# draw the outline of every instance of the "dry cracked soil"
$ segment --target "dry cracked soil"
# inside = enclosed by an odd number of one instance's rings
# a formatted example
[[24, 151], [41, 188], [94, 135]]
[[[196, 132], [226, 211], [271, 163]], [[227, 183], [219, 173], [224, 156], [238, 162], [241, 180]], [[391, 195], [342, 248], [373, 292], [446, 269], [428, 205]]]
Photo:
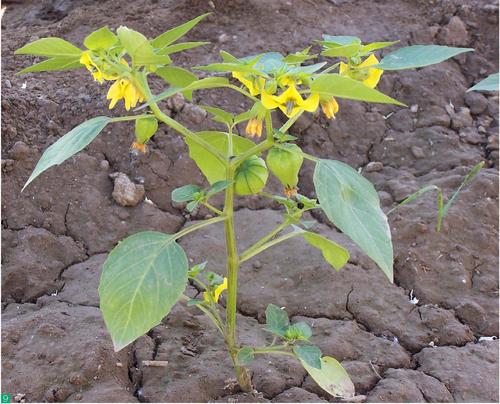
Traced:
[[[352, 0], [231, 1], [115, 0], [9, 0], [3, 20], [2, 131], [2, 391], [16, 394], [17, 401], [124, 402], [331, 402], [297, 363], [288, 358], [264, 357], [250, 364], [256, 392], [246, 396], [234, 387], [230, 362], [214, 329], [197, 310], [179, 304], [156, 328], [119, 353], [114, 352], [99, 310], [98, 279], [107, 252], [123, 237], [147, 228], [172, 233], [209, 215], [203, 209], [189, 215], [169, 199], [171, 190], [186, 183], [204, 183], [179, 136], [163, 125], [144, 157], [129, 154], [134, 132], [128, 123], [110, 125], [89, 147], [66, 163], [45, 173], [21, 194], [20, 190], [44, 149], [77, 124], [106, 110], [105, 91], [83, 71], [15, 76], [30, 60], [12, 55], [24, 43], [48, 36], [60, 36], [80, 45], [86, 34], [103, 25], [126, 25], [152, 36], [208, 10], [214, 13], [187, 36], [189, 40], [210, 40], [205, 48], [186, 52], [174, 61], [183, 67], [213, 61], [221, 48], [240, 56], [271, 50], [286, 52], [302, 49], [324, 33], [356, 35], [367, 41], [401, 40], [401, 45], [436, 43], [444, 45], [473, 47], [477, 50], [433, 67], [383, 76], [380, 89], [407, 104], [409, 108], [341, 101], [337, 120], [328, 122], [321, 116], [303, 116], [292, 129], [304, 151], [351, 164], [375, 184], [385, 211], [424, 185], [437, 184], [449, 196], [474, 164], [485, 160], [485, 167], [450, 211], [440, 234], [435, 231], [437, 196], [429, 194], [389, 215], [395, 250], [395, 283], [390, 285], [379, 269], [319, 213], [315, 230], [347, 246], [352, 254], [348, 265], [336, 274], [317, 252], [295, 239], [242, 265], [238, 303], [239, 337], [244, 344], [264, 344], [269, 338], [262, 326], [265, 308], [270, 302], [285, 307], [294, 321], [306, 321], [314, 331], [313, 341], [326, 353], [340, 360], [351, 376], [362, 402], [498, 402], [498, 315], [498, 93], [464, 93], [473, 83], [498, 69], [498, 3], [492, 0], [392, 1]], [[243, 249], [280, 220], [278, 207], [258, 197], [237, 200], [238, 242]], [[168, 103], [169, 114], [194, 129], [217, 128], [194, 103], [218, 106], [237, 112], [244, 101], [233, 93], [214, 91], [197, 93], [192, 104], [178, 98]], [[182, 240], [192, 263], [208, 260], [212, 269], [222, 273], [224, 252], [222, 227], [215, 225]], [[134, 186], [128, 208], [117, 204], [112, 173], [125, 173]], [[314, 196], [311, 180], [312, 167], [305, 164], [299, 185], [303, 193]], [[169, 361], [166, 367], [146, 366], [148, 360]], [[270, 181], [270, 190], [280, 191], [276, 182]], [[189, 286], [188, 294], [195, 297], [199, 291]]]

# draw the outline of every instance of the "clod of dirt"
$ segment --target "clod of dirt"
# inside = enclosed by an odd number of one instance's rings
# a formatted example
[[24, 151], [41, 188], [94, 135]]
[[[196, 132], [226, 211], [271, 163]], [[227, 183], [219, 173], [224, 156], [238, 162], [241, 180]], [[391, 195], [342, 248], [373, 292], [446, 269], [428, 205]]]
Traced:
[[114, 179], [114, 187], [112, 195], [114, 199], [119, 205], [124, 206], [136, 206], [144, 198], [145, 192], [144, 186], [140, 184], [134, 184], [125, 173], [114, 173], [110, 174], [110, 178]]
[[320, 398], [315, 394], [301, 388], [297, 387], [293, 387], [287, 390], [286, 390], [278, 395], [272, 399], [272, 402], [283, 403], [299, 402], [301, 403], [312, 402], [310, 403], [327, 402]]
[[440, 43], [447, 45], [454, 46], [467, 46], [469, 42], [469, 37], [465, 23], [457, 16], [453, 16], [445, 27], [442, 28], [437, 37]]
[[460, 402], [497, 402], [499, 394], [499, 385], [492, 380], [498, 380], [499, 374], [498, 365], [498, 341], [471, 343], [463, 347], [447, 347], [427, 348], [415, 356], [418, 367], [417, 369], [435, 378], [444, 383], [453, 396], [454, 400]]
[[381, 162], [370, 162], [366, 165], [365, 170], [367, 172], [374, 172], [381, 171], [383, 168], [383, 163]]
[[419, 371], [408, 369], [389, 369], [384, 375], [384, 377], [367, 396], [367, 402], [388, 402], [392, 403], [401, 402], [452, 402], [454, 401], [452, 396], [444, 384], [437, 379]]
[[439, 106], [433, 105], [425, 107], [427, 108], [420, 110], [417, 121], [416, 126], [420, 128], [425, 127], [434, 126], [438, 126], [449, 127], [451, 121], [449, 116], [445, 109]]
[[83, 260], [86, 256], [81, 246], [68, 236], [57, 236], [44, 229], [29, 227], [19, 231], [2, 230], [3, 257], [2, 278], [2, 297], [5, 302], [26, 302], [31, 301], [44, 294], [56, 293], [63, 283], [58, 277], [62, 270], [73, 263]]
[[[128, 363], [126, 349], [115, 354], [98, 308], [78, 306], [72, 307], [65, 303], [55, 303], [19, 316], [14, 305], [10, 305], [2, 314], [2, 363], [11, 362], [12, 367], [3, 366], [2, 383], [9, 386], [9, 391], [14, 393], [23, 392], [28, 402], [64, 401], [74, 394], [83, 393], [82, 398], [86, 397], [86, 390], [100, 389], [101, 383], [106, 386], [105, 390], [112, 389], [116, 396], [106, 394], [107, 398], [113, 401], [132, 401], [132, 393], [127, 394], [127, 390], [130, 386], [126, 367], [120, 368], [115, 366], [116, 362]], [[106, 399], [99, 396], [99, 401]]]

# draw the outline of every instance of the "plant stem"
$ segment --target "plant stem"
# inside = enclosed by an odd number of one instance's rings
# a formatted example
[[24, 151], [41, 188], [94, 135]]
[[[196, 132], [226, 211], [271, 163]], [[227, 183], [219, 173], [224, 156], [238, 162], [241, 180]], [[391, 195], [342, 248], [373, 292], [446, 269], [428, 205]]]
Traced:
[[254, 256], [267, 249], [290, 238], [294, 237], [303, 233], [303, 231], [293, 231], [272, 240], [256, 248], [249, 251], [248, 250], [242, 254], [240, 258], [240, 263], [248, 260]]
[[[225, 232], [227, 263], [227, 274], [228, 282], [226, 312], [226, 343], [234, 365], [238, 382], [242, 390], [246, 392], [252, 391], [252, 387], [250, 377], [247, 370], [243, 367], [236, 365], [237, 344], [236, 333], [236, 315], [237, 293], [237, 284], [239, 264], [239, 260], [236, 243], [236, 239], [234, 227], [234, 186], [230, 186], [226, 188], [225, 199], [224, 212], [225, 218]], [[226, 167], [227, 173], [227, 180], [232, 182], [234, 180], [235, 168], [228, 162]]]
[[220, 217], [215, 217], [195, 224], [185, 228], [177, 233], [173, 235], [176, 239], [178, 239], [194, 231], [211, 224], [223, 221], [226, 219], [224, 216], [218, 216]]

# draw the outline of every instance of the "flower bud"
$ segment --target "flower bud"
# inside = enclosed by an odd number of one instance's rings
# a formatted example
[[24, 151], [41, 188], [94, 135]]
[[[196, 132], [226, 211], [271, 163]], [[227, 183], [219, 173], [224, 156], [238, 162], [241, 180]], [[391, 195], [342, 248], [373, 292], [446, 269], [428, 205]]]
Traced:
[[152, 117], [148, 117], [146, 118], [141, 118], [136, 120], [135, 124], [135, 128], [136, 142], [140, 144], [146, 143], [156, 132], [158, 128], [158, 123], [156, 118]]
[[269, 150], [266, 160], [268, 166], [270, 170], [280, 181], [287, 189], [294, 189], [298, 182], [298, 175], [303, 162], [303, 158], [300, 147], [292, 143], [284, 143], [279, 147], [274, 147]]
[[251, 156], [242, 163], [238, 168], [235, 174], [235, 192], [239, 195], [251, 195], [260, 192], [264, 187], [267, 181], [268, 175], [268, 171], [264, 160], [256, 156]]

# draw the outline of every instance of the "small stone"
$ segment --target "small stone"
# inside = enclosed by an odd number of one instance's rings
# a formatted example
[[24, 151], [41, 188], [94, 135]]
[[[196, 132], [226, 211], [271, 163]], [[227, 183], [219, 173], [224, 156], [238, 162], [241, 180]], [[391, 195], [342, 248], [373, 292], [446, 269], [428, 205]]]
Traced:
[[445, 27], [442, 28], [437, 37], [440, 43], [453, 46], [466, 46], [469, 42], [469, 38], [466, 26], [462, 20], [457, 16], [453, 16]]
[[470, 113], [470, 112], [469, 108], [463, 107], [461, 107], [456, 113], [451, 116], [451, 127], [456, 130], [466, 127], [470, 127], [473, 123], [473, 119]]
[[12, 84], [11, 84], [10, 80], [6, 79], [8, 80], [5, 80], [5, 86], [8, 88], [12, 88]]
[[262, 263], [259, 261], [257, 260], [252, 264], [253, 268], [258, 269], [260, 269], [262, 267]]
[[126, 174], [122, 173], [115, 173], [110, 175], [111, 178], [114, 178], [114, 189], [112, 195], [114, 199], [119, 205], [124, 206], [136, 206], [143, 198], [145, 194], [145, 190], [143, 185], [136, 185], [130, 180]]
[[179, 93], [180, 94], [175, 94], [167, 100], [167, 107], [172, 110], [176, 112], [180, 112], [186, 103], [185, 99], [183, 95]]
[[413, 113], [417, 113], [419, 109], [419, 105], [417, 104], [413, 104], [412, 106], [411, 104], [410, 111]]
[[25, 143], [21, 141], [17, 141], [9, 151], [9, 155], [12, 159], [17, 160], [21, 160], [25, 158], [29, 155], [30, 151], [30, 147]]
[[391, 205], [393, 203], [393, 199], [390, 193], [389, 193], [385, 191], [378, 191], [378, 194], [380, 202], [383, 207], [387, 207]]
[[498, 133], [491, 134], [493, 135], [488, 136], [488, 140], [487, 147], [489, 150], [499, 150], [499, 137]]
[[411, 148], [411, 151], [414, 157], [418, 159], [424, 158], [425, 156], [425, 154], [422, 148], [418, 147], [420, 146], [413, 145]]
[[376, 162], [370, 162], [366, 165], [365, 170], [365, 172], [377, 172], [382, 170], [383, 168], [384, 167], [382, 162], [374, 161]]
[[14, 166], [14, 160], [12, 159], [2, 159], [1, 162], [1, 170], [6, 173], [12, 171]]
[[483, 113], [487, 109], [488, 105], [488, 99], [481, 93], [473, 91], [466, 93], [464, 98], [466, 105], [470, 108], [470, 112], [477, 115]]
[[106, 160], [102, 160], [100, 163], [100, 168], [104, 170], [108, 170], [110, 166], [109, 162]]
[[205, 118], [207, 114], [205, 110], [196, 105], [188, 103], [186, 103], [183, 108], [182, 112], [186, 120], [193, 122], [194, 124], [198, 124], [202, 123]]
[[229, 41], [230, 40], [230, 36], [225, 33], [221, 33], [223, 34], [219, 35], [218, 40], [219, 43], [225, 43]]

